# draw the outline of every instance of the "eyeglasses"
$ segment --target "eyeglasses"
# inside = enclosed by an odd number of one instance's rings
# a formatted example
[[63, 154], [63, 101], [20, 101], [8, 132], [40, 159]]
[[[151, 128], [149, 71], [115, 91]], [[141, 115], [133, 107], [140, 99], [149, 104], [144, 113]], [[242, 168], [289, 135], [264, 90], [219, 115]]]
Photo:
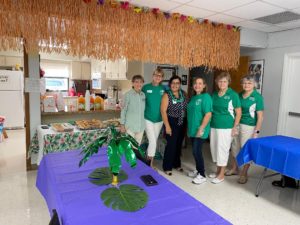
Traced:
[[162, 78], [162, 76], [158, 74], [154, 74], [154, 76], [158, 78]]

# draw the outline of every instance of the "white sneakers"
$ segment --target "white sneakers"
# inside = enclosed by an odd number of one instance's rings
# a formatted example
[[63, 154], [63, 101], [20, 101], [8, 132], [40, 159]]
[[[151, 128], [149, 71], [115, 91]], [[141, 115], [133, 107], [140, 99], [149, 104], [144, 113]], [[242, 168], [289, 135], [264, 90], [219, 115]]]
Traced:
[[188, 174], [188, 178], [189, 177], [195, 178], [197, 176], [198, 172], [199, 171], [196, 170], [188, 172], [187, 176]]
[[215, 178], [211, 180], [211, 183], [216, 184], [218, 184], [224, 181], [224, 177], [223, 179]]
[[[190, 177], [193, 177], [192, 183], [197, 184], [201, 184], [206, 182], [207, 180], [207, 179], [199, 174], [197, 170], [192, 171], [188, 172], [188, 174], [186, 174]], [[217, 178], [217, 175], [214, 173], [212, 173], [207, 176], [210, 178], [214, 178], [211, 181], [211, 183], [216, 184], [218, 184], [224, 181], [224, 178], [222, 179]]]
[[210, 178], [216, 178], [217, 177], [216, 173], [212, 173], [207, 176]]
[[206, 182], [206, 178], [202, 176], [199, 174], [193, 179], [192, 183], [193, 182], [195, 184], [201, 184]]
[[224, 181], [224, 178], [222, 179], [217, 178], [217, 177], [216, 173], [212, 173], [208, 175], [209, 178], [213, 178], [211, 181], [211, 183], [216, 184], [218, 184]]

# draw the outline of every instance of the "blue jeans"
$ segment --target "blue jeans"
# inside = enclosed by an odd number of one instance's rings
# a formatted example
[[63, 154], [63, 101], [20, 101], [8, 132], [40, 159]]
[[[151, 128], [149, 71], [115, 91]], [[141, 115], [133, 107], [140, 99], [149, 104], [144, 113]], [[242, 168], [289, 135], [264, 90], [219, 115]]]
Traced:
[[205, 140], [200, 138], [193, 138], [195, 137], [191, 138], [192, 144], [192, 148], [193, 154], [195, 161], [196, 165], [196, 169], [201, 176], [205, 177], [205, 173], [204, 162], [202, 152], [202, 146]]

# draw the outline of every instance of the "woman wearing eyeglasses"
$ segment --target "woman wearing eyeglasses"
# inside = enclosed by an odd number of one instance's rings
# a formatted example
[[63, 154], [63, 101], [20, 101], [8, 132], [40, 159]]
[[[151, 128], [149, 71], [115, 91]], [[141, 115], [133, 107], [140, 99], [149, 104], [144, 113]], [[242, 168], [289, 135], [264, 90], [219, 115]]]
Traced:
[[149, 143], [147, 150], [147, 155], [150, 162], [150, 166], [154, 169], [153, 163], [153, 159], [155, 155], [157, 146], [157, 140], [161, 129], [163, 124], [161, 115], [160, 110], [161, 100], [164, 93], [164, 88], [161, 84], [164, 74], [162, 69], [156, 69], [153, 73], [153, 77], [152, 82], [143, 86], [142, 90], [146, 97], [146, 103], [144, 116], [145, 118], [145, 125], [146, 125], [145, 129]]
[[239, 97], [237, 93], [229, 87], [231, 79], [229, 72], [223, 72], [218, 75], [215, 81], [218, 90], [212, 94], [213, 107], [211, 124], [210, 141], [210, 145], [213, 162], [217, 163], [217, 172], [209, 175], [210, 178], [213, 178], [211, 182], [215, 184], [218, 184], [224, 181], [225, 169], [226, 168], [229, 156], [229, 152], [231, 145], [233, 136], [237, 135], [237, 128], [239, 124], [241, 116], [241, 105]]
[[172, 175], [172, 169], [174, 168], [182, 173], [183, 169], [181, 167], [181, 159], [180, 159], [182, 143], [184, 138], [184, 129], [186, 113], [187, 105], [187, 100], [185, 94], [181, 89], [181, 78], [178, 76], [173, 76], [169, 81], [169, 85], [170, 89], [162, 96], [161, 111], [162, 117], [165, 127], [167, 143], [165, 150], [163, 162], [163, 169], [166, 174], [170, 176]]
[[[232, 154], [234, 158], [232, 160], [231, 170], [226, 173], [229, 175], [238, 174], [237, 172], [238, 168], [237, 163], [235, 158], [240, 150], [249, 139], [258, 137], [262, 125], [264, 105], [263, 98], [256, 90], [255, 87], [256, 83], [254, 75], [246, 75], [241, 79], [241, 83], [244, 90], [239, 94], [239, 96], [241, 103], [242, 114], [239, 127], [240, 127], [238, 136], [236, 141], [236, 145], [232, 146]], [[247, 164], [243, 166], [238, 182], [238, 183], [243, 184], [247, 183], [248, 179], [248, 175], [247, 175], [250, 164]]]

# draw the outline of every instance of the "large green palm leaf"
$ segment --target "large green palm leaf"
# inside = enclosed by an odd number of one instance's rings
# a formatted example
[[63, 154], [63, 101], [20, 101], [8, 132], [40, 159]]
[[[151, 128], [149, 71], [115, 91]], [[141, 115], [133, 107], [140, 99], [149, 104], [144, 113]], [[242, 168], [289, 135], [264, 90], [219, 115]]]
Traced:
[[119, 188], [114, 187], [104, 190], [101, 195], [101, 199], [103, 200], [105, 205], [112, 208], [116, 210], [119, 210], [133, 212], [145, 207], [145, 206], [148, 201], [148, 194], [141, 188], [137, 186], [128, 184], [123, 184], [125, 185], [120, 185]]
[[[108, 167], [102, 167], [104, 168], [99, 168], [95, 169], [92, 173], [89, 174], [90, 182], [99, 186], [104, 185], [110, 184], [112, 181], [113, 175]], [[124, 170], [121, 170], [119, 174], [118, 175], [118, 181], [121, 182], [128, 179], [128, 177]]]

